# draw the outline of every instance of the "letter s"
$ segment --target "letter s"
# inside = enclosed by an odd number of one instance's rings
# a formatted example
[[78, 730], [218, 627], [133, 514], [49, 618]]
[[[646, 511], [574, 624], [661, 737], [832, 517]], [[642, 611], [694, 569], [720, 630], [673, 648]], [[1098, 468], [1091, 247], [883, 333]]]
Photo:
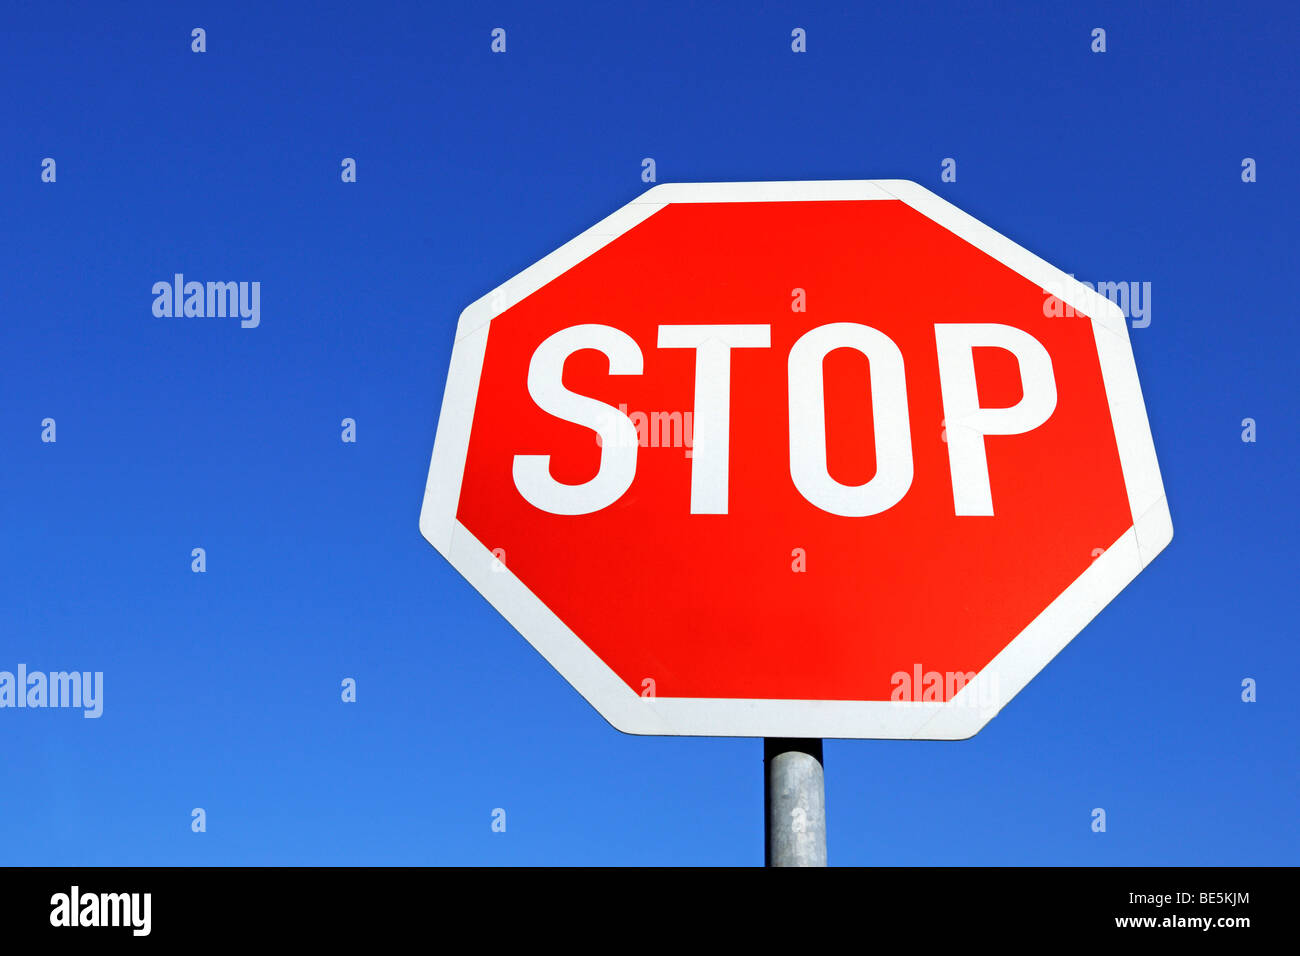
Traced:
[[629, 418], [615, 408], [590, 397], [579, 395], [566, 389], [561, 380], [566, 359], [575, 352], [588, 348], [600, 351], [608, 358], [610, 375], [642, 374], [643, 356], [637, 343], [628, 335], [609, 326], [588, 323], [556, 332], [540, 344], [531, 359], [527, 382], [529, 394], [540, 409], [560, 419], [591, 428], [599, 437], [601, 455], [598, 473], [587, 482], [574, 485], [559, 483], [550, 474], [550, 455], [515, 455], [512, 474], [519, 493], [534, 507], [553, 514], [578, 515], [598, 511], [617, 501], [629, 488], [635, 476], [638, 446], [637, 430]]

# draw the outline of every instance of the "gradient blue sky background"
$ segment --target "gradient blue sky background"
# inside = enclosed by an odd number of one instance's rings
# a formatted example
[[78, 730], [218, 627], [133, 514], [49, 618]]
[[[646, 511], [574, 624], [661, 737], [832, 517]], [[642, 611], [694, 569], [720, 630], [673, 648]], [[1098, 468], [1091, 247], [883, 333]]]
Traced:
[[[455, 322], [461, 308], [640, 193], [640, 160], [655, 157], [660, 181], [913, 178], [1078, 278], [1152, 282], [1152, 324], [1131, 333], [1176, 528], [1172, 546], [975, 739], [961, 743], [827, 742], [829, 841], [832, 864], [1293, 864], [1297, 862], [1296, 427], [1297, 10], [1290, 4], [1075, 4], [1053, 13], [1032, 4], [492, 4], [469, 10], [419, 4], [9, 4], [0, 41], [0, 228], [1, 668], [104, 670], [105, 713], [0, 710], [0, 864], [761, 864], [761, 741], [625, 737], [608, 726], [419, 536], [417, 520]], [[154, 319], [150, 286], [173, 275], [262, 281], [262, 327], [245, 331], [229, 319]], [[508, 29], [507, 55], [489, 53], [489, 30]], [[342, 677], [359, 680], [358, 704], [339, 702]], [[958, 182], [939, 183], [941, 158], [958, 159]], [[358, 159], [358, 183], [339, 182], [343, 156]], [[357, 419], [359, 443], [340, 443], [339, 421]], [[1091, 28], [1108, 30], [1108, 53], [1089, 52]], [[808, 30], [808, 54], [789, 52], [793, 27]], [[191, 807], [207, 809], [208, 833], [190, 832]], [[1091, 808], [1107, 808], [1108, 833], [1090, 832]], [[190, 53], [192, 27], [207, 29], [208, 53]], [[58, 183], [39, 182], [44, 156], [58, 160]], [[194, 546], [207, 548], [208, 573], [190, 573]], [[1240, 181], [1242, 157], [1258, 160], [1258, 183]], [[1240, 702], [1242, 678], [1258, 680], [1258, 703]], [[44, 417], [57, 419], [58, 444], [40, 443]], [[1242, 418], [1258, 420], [1258, 443], [1240, 441]], [[490, 832], [494, 807], [507, 809], [507, 833]]]

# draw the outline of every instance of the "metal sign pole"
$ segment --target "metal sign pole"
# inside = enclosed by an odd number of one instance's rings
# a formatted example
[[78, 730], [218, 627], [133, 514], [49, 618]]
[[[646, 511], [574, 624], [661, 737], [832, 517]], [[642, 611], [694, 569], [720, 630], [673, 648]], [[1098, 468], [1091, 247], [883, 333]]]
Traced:
[[823, 867], [827, 865], [823, 745], [820, 739], [764, 738], [765, 792], [765, 865], [771, 867]]

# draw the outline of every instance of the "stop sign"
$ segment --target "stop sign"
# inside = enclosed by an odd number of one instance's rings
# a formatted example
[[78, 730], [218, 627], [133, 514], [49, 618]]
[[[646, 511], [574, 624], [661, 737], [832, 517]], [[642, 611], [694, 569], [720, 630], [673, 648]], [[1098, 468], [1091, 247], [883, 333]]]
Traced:
[[960, 739], [975, 733], [1171, 541], [1172, 527], [1123, 315], [1114, 304], [911, 181], [660, 184], [467, 308], [459, 320], [420, 521], [422, 533], [611, 724], [626, 732], [647, 734]]

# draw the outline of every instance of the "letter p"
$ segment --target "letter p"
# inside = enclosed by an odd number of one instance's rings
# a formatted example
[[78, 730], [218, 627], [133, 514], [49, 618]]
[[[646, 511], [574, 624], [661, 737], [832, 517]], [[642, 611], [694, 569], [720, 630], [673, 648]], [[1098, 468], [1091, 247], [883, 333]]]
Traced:
[[[994, 514], [984, 436], [1023, 434], [1044, 424], [1056, 408], [1057, 394], [1051, 359], [1044, 346], [1029, 334], [1011, 326], [987, 323], [935, 324], [940, 382], [944, 409], [955, 512], [959, 516], [990, 516]], [[977, 347], [995, 347], [1011, 352], [1018, 361], [1023, 393], [1020, 402], [1005, 408], [980, 408], [972, 350]]]

